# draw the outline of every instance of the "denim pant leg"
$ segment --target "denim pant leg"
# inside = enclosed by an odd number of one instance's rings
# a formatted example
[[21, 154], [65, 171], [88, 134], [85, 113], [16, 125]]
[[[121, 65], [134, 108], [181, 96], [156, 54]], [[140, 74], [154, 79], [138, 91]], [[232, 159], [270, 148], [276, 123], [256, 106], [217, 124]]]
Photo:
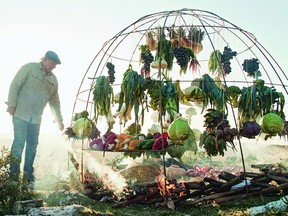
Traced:
[[21, 162], [22, 154], [26, 140], [27, 136], [28, 126], [28, 122], [25, 121], [17, 118], [15, 117], [13, 117], [14, 141], [13, 139], [13, 141], [11, 149], [11, 156], [13, 157], [10, 163], [10, 173], [12, 174], [19, 175], [20, 171], [20, 166]]
[[38, 144], [39, 133], [40, 129], [40, 124], [29, 124], [28, 127], [27, 136], [26, 149], [25, 156], [24, 171], [27, 176], [28, 180], [33, 181], [35, 180], [34, 174], [34, 168], [33, 166], [36, 155], [37, 148]]

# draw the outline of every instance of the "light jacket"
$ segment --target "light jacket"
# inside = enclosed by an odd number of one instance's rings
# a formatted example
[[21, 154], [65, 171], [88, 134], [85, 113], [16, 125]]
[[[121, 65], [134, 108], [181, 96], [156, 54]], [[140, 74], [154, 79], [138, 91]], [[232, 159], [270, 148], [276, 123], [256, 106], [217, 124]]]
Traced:
[[59, 96], [58, 91], [58, 82], [56, 76], [52, 72], [47, 74], [45, 72], [43, 67], [41, 63], [31, 62], [33, 63], [24, 64], [16, 74], [11, 83], [9, 91], [7, 105], [16, 107], [14, 116], [25, 121], [30, 122], [33, 124], [41, 124], [41, 122], [43, 111], [48, 102], [55, 121], [62, 121], [63, 119], [61, 113]]

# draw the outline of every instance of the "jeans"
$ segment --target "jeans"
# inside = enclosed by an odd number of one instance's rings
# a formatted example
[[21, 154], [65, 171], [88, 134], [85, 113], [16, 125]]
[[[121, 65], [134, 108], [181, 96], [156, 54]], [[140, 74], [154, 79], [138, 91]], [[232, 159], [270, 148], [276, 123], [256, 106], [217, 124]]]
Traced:
[[40, 124], [32, 124], [30, 123], [15, 117], [13, 117], [14, 138], [11, 149], [11, 155], [13, 158], [10, 164], [10, 174], [20, 175], [20, 166], [22, 159], [22, 155], [25, 144], [26, 144], [26, 148], [24, 162], [24, 173], [26, 176], [28, 181], [34, 181], [35, 179], [33, 174], [34, 170], [33, 164], [35, 159], [38, 142], [40, 128]]

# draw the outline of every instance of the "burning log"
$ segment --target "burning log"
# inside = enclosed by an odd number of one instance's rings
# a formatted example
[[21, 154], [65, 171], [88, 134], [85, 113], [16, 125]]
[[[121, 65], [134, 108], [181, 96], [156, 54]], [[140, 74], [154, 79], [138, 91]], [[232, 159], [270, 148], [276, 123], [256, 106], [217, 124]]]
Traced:
[[135, 199], [126, 200], [122, 202], [116, 203], [118, 204], [113, 205], [113, 207], [118, 208], [124, 207], [128, 205], [137, 203], [154, 196], [154, 195], [159, 194], [159, 190], [158, 189], [151, 191], [149, 194], [145, 195], [139, 195], [134, 198]]

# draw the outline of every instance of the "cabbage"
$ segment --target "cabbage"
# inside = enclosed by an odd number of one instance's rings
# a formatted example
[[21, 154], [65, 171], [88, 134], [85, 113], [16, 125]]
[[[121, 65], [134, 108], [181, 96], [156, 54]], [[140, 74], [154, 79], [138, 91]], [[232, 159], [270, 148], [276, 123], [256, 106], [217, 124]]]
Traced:
[[92, 131], [92, 125], [91, 120], [90, 120], [87, 118], [78, 118], [74, 123], [72, 129], [74, 133], [75, 133], [77, 138], [82, 139], [88, 138]]
[[180, 159], [186, 151], [192, 151], [195, 153], [196, 153], [198, 149], [197, 147], [197, 143], [196, 139], [195, 134], [191, 128], [190, 130], [190, 134], [187, 139], [183, 141], [182, 145], [173, 144], [168, 146], [166, 149], [168, 154], [171, 156], [169, 157], [176, 158]]
[[188, 138], [191, 133], [191, 129], [187, 121], [181, 118], [177, 118], [170, 124], [167, 131], [169, 136], [172, 141], [179, 142], [181, 143]]
[[260, 121], [260, 125], [263, 132], [268, 134], [271, 135], [275, 135], [278, 133], [282, 132], [284, 127], [283, 119], [280, 116], [275, 113], [268, 113], [262, 117]]

